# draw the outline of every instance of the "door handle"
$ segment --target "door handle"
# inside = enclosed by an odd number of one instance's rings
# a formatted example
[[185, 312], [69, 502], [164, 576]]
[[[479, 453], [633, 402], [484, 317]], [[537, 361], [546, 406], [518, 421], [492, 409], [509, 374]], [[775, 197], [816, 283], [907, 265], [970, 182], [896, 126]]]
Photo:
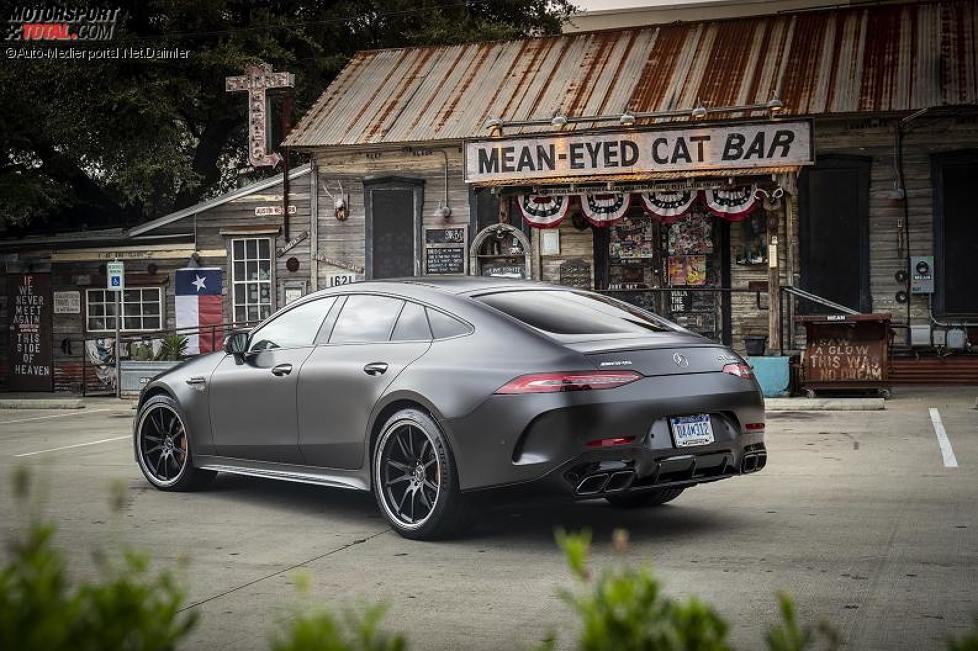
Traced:
[[374, 362], [366, 364], [363, 368], [363, 371], [367, 374], [372, 376], [376, 376], [381, 375], [386, 372], [388, 368], [388, 364], [383, 362]]
[[271, 369], [272, 374], [279, 377], [286, 376], [290, 374], [292, 370], [292, 364], [281, 364], [276, 366]]

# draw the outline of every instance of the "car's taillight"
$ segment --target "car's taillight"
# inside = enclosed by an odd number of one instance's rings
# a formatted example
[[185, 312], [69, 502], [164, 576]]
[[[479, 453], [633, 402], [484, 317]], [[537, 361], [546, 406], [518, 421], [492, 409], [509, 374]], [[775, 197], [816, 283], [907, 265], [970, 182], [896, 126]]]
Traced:
[[750, 379], [754, 377], [752, 368], [747, 363], [733, 363], [724, 365], [722, 369], [722, 372], [740, 377], [746, 379]]
[[585, 444], [589, 447], [601, 448], [606, 447], [611, 447], [630, 444], [634, 441], [634, 437], [614, 437], [612, 438], [607, 438], [589, 441]]
[[529, 374], [514, 379], [498, 389], [496, 394], [516, 394], [578, 391], [608, 389], [622, 386], [640, 379], [642, 375], [633, 371], [617, 371], [613, 372], [597, 371], [583, 371], [579, 372]]

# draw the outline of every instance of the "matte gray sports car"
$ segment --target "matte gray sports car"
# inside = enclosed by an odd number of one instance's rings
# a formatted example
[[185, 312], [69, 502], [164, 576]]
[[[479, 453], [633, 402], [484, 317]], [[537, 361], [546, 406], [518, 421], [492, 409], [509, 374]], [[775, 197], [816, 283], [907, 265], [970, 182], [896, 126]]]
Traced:
[[136, 460], [149, 482], [163, 491], [204, 487], [219, 471], [374, 492], [382, 513], [399, 534], [413, 539], [447, 535], [467, 519], [469, 498], [501, 487], [582, 498], [602, 497], [619, 507], [654, 506], [674, 499], [688, 486], [760, 470], [766, 463], [763, 401], [749, 366], [736, 354], [647, 312], [599, 294], [543, 284], [482, 278], [412, 279], [361, 283], [317, 292], [278, 311], [250, 333], [238, 332], [226, 338], [224, 351], [194, 358], [152, 380], [141, 395], [134, 435]]

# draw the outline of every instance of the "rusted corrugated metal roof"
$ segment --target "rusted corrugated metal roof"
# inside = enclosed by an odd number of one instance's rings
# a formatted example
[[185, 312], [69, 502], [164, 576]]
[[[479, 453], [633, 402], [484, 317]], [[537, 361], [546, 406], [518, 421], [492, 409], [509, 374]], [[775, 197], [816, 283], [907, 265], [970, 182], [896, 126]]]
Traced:
[[[973, 0], [881, 5], [706, 22], [683, 23], [466, 45], [365, 51], [356, 54], [286, 140], [290, 146], [355, 145], [455, 140], [487, 136], [485, 122], [494, 116], [505, 120], [548, 119], [557, 114], [579, 116], [692, 109], [699, 101], [710, 107], [763, 103], [777, 93], [791, 116], [906, 111], [925, 107], [978, 104], [978, 4]], [[546, 126], [506, 127], [506, 135], [551, 130]], [[584, 122], [568, 125], [565, 130], [594, 128], [600, 124]]]

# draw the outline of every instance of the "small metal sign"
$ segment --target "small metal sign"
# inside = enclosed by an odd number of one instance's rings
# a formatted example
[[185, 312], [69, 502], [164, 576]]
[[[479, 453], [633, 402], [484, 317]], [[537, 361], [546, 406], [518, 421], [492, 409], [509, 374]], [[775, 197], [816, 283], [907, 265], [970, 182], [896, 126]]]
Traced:
[[114, 291], [121, 291], [125, 289], [124, 269], [124, 263], [121, 261], [111, 261], [106, 264], [107, 284], [107, 289]]
[[277, 257], [282, 257], [287, 252], [296, 247], [300, 243], [307, 239], [309, 235], [308, 231], [303, 231], [285, 243], [281, 247], [276, 250]]
[[[259, 217], [268, 216], [279, 216], [284, 214], [284, 210], [282, 205], [276, 205], [272, 206], [259, 206], [254, 209], [255, 216]], [[297, 206], [293, 205], [288, 206], [288, 214], [293, 215], [297, 213]]]
[[332, 287], [351, 284], [356, 282], [360, 279], [355, 273], [337, 273], [335, 274], [330, 274], [327, 278], [327, 286]]
[[561, 285], [583, 289], [591, 289], [592, 285], [592, 269], [587, 260], [578, 258], [563, 261], [559, 267], [559, 282]]
[[57, 291], [53, 293], [54, 311], [55, 314], [79, 314], [81, 310], [80, 307], [80, 291]]

